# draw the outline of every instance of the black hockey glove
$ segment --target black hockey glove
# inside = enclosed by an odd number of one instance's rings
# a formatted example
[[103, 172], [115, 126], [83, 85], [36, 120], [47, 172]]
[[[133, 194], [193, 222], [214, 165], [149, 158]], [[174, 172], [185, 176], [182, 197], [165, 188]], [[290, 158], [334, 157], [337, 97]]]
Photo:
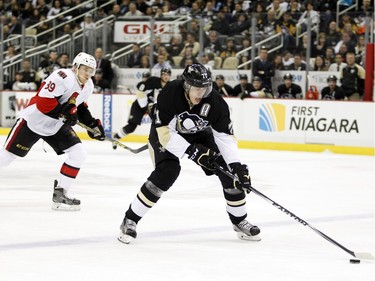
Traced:
[[234, 183], [234, 187], [239, 189], [240, 188], [246, 192], [246, 193], [250, 193], [251, 189], [250, 190], [251, 184], [251, 178], [248, 170], [247, 165], [242, 164], [238, 163], [232, 163], [228, 166], [230, 166], [234, 175], [237, 176], [238, 180], [239, 181], [235, 180]]
[[100, 120], [98, 119], [93, 119], [91, 123], [88, 126], [94, 130], [96, 132], [94, 133], [88, 131], [88, 135], [92, 138], [100, 141], [104, 141], [105, 140], [105, 136], [104, 129], [102, 125]]
[[211, 149], [208, 148], [200, 144], [193, 144], [191, 145], [190, 145], [186, 152], [189, 156], [188, 158], [196, 163], [201, 166], [207, 169], [212, 171], [216, 170], [214, 163], [219, 156], [219, 154], [218, 154]]
[[63, 123], [73, 126], [77, 124], [78, 119], [76, 103], [76, 99], [78, 95], [76, 92], [72, 94], [68, 100], [67, 104], [63, 106], [63, 107], [59, 115], [59, 119], [63, 121]]

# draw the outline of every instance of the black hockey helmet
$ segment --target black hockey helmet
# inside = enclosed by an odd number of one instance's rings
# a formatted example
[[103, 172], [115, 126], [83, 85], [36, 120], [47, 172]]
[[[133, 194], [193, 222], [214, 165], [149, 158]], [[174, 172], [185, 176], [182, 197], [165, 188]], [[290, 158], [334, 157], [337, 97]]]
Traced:
[[337, 77], [334, 75], [329, 75], [327, 79], [327, 82], [331, 81], [335, 81], [336, 82], [337, 81]]
[[200, 88], [206, 88], [206, 91], [203, 97], [208, 97], [212, 90], [212, 79], [211, 74], [203, 65], [199, 63], [197, 63], [190, 65], [186, 66], [186, 67], [182, 75], [183, 80], [185, 81], [184, 86], [186, 91], [190, 90], [191, 85], [192, 86]]
[[283, 80], [293, 80], [293, 75], [291, 73], [287, 73], [283, 76]]
[[149, 78], [151, 75], [152, 74], [148, 71], [142, 73], [142, 78]]
[[160, 71], [160, 75], [162, 75], [164, 73], [171, 75], [171, 69], [166, 67], [163, 67]]

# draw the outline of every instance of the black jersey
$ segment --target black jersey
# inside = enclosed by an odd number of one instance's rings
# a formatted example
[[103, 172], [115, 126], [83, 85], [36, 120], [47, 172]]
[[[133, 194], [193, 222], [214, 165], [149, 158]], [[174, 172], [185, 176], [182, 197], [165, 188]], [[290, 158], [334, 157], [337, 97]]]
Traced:
[[296, 84], [292, 83], [290, 88], [287, 88], [284, 83], [278, 86], [278, 90], [279, 98], [292, 99], [298, 99], [302, 98], [302, 90], [300, 86]]
[[233, 136], [232, 123], [230, 118], [229, 107], [221, 95], [220, 96], [214, 88], [210, 95], [202, 100], [198, 105], [190, 105], [183, 88], [184, 80], [175, 80], [168, 83], [162, 90], [158, 97], [154, 112], [153, 124], [156, 128], [159, 140], [163, 147], [178, 157], [182, 157], [190, 144], [184, 136], [196, 134], [211, 128], [217, 145], [220, 151], [227, 163], [240, 162], [237, 148], [237, 144]]
[[322, 89], [321, 94], [323, 100], [342, 100], [345, 98], [345, 94], [341, 87], [337, 86], [336, 86], [334, 90], [331, 90], [330, 87], [327, 86]]
[[155, 76], [150, 76], [146, 81], [138, 83], [137, 87], [139, 91], [144, 93], [145, 94], [137, 93], [137, 98], [139, 103], [142, 108], [151, 103], [155, 103], [156, 100], [159, 93], [163, 87], [160, 78]]

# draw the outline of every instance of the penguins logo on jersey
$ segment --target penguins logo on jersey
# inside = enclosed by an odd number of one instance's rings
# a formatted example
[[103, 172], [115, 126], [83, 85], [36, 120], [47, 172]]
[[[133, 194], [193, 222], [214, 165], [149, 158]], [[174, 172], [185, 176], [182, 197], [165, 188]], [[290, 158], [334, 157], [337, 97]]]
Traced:
[[187, 134], [193, 134], [197, 132], [201, 131], [207, 128], [208, 123], [209, 122], [202, 119], [202, 118], [195, 114], [191, 114], [186, 111], [177, 116], [177, 129], [180, 133]]

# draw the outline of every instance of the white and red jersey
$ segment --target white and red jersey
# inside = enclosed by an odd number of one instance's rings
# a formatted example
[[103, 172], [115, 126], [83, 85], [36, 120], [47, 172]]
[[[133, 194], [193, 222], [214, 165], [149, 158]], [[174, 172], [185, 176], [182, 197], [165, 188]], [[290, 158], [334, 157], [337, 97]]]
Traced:
[[76, 100], [76, 104], [77, 108], [81, 103], [87, 102], [88, 99], [93, 92], [94, 86], [93, 82], [90, 78], [87, 83], [83, 86], [79, 84], [75, 73], [70, 69], [60, 69], [55, 71], [43, 81], [37, 93], [30, 101], [27, 107], [21, 111], [19, 117], [26, 120], [29, 128], [36, 133], [43, 136], [50, 136], [55, 134], [65, 124], [57, 117], [62, 104], [65, 104], [73, 93], [78, 93]]

